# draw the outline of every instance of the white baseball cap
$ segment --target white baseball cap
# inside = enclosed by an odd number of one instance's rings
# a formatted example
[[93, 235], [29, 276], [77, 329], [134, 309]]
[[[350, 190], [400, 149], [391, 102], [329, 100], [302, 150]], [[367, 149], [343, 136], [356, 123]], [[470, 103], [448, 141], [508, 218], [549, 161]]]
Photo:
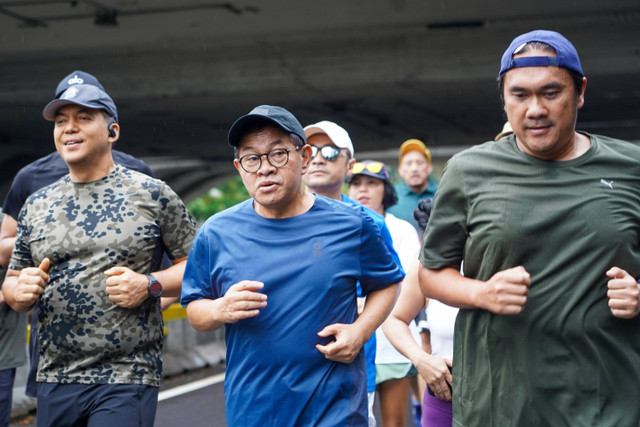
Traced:
[[344, 128], [330, 121], [320, 121], [320, 122], [306, 126], [304, 129], [306, 138], [316, 134], [326, 134], [337, 148], [347, 149], [350, 153], [352, 159], [355, 155], [353, 145], [348, 133]]

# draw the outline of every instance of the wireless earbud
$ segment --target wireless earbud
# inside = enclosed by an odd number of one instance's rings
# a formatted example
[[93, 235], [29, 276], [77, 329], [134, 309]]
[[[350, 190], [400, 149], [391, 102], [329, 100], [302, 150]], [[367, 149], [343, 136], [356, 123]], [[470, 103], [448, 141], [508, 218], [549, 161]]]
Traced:
[[108, 133], [109, 137], [114, 137], [116, 136], [116, 132], [114, 128], [113, 129], [113, 124], [109, 124], [108, 129]]

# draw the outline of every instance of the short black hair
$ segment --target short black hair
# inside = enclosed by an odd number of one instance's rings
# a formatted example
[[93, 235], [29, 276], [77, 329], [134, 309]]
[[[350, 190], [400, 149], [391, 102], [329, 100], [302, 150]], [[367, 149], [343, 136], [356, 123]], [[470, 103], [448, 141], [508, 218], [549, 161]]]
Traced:
[[383, 180], [384, 186], [384, 194], [382, 202], [384, 211], [386, 211], [390, 207], [394, 205], [398, 202], [398, 199], [396, 191], [394, 187], [390, 181]]
[[116, 123], [115, 117], [110, 114], [110, 113], [103, 109], [98, 110], [101, 112], [104, 118], [106, 123], [109, 125], [113, 123]]

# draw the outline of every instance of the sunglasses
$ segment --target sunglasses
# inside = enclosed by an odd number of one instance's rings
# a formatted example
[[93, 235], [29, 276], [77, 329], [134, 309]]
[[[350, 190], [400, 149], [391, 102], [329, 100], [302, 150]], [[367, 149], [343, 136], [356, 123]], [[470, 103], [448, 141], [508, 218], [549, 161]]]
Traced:
[[[365, 169], [370, 172], [375, 174], [379, 173], [383, 170], [384, 164], [380, 162], [372, 162], [368, 163], [358, 162], [353, 165], [351, 172], [354, 174], [362, 173]], [[387, 175], [385, 172], [385, 176]]]
[[312, 159], [316, 157], [319, 152], [325, 160], [330, 161], [336, 161], [340, 154], [341, 149], [330, 145], [325, 146], [319, 149], [318, 147], [311, 145], [312, 153]]

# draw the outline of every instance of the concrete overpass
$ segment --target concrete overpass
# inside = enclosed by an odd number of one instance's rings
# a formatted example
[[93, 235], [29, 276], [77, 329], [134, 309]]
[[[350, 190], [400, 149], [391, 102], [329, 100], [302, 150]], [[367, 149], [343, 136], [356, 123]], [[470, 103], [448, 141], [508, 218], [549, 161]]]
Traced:
[[493, 138], [504, 121], [495, 82], [501, 54], [515, 35], [536, 28], [555, 29], [566, 35], [578, 48], [588, 80], [585, 106], [579, 116], [579, 129], [640, 141], [640, 2], [636, 0], [595, 0], [516, 2], [505, 0], [328, 0], [317, 2], [295, 0], [218, 2], [205, 0], [0, 0], [0, 198], [3, 199], [11, 179], [20, 166], [53, 150], [50, 124], [39, 115], [61, 78], [76, 68], [97, 74], [118, 105], [123, 133], [117, 148], [143, 158], [187, 200], [231, 172], [232, 153], [226, 142], [226, 131], [235, 118], [261, 103], [284, 105], [305, 124], [328, 118], [343, 125], [353, 137], [357, 156], [393, 158], [396, 146], [409, 137], [421, 138], [443, 159], [460, 148]]

